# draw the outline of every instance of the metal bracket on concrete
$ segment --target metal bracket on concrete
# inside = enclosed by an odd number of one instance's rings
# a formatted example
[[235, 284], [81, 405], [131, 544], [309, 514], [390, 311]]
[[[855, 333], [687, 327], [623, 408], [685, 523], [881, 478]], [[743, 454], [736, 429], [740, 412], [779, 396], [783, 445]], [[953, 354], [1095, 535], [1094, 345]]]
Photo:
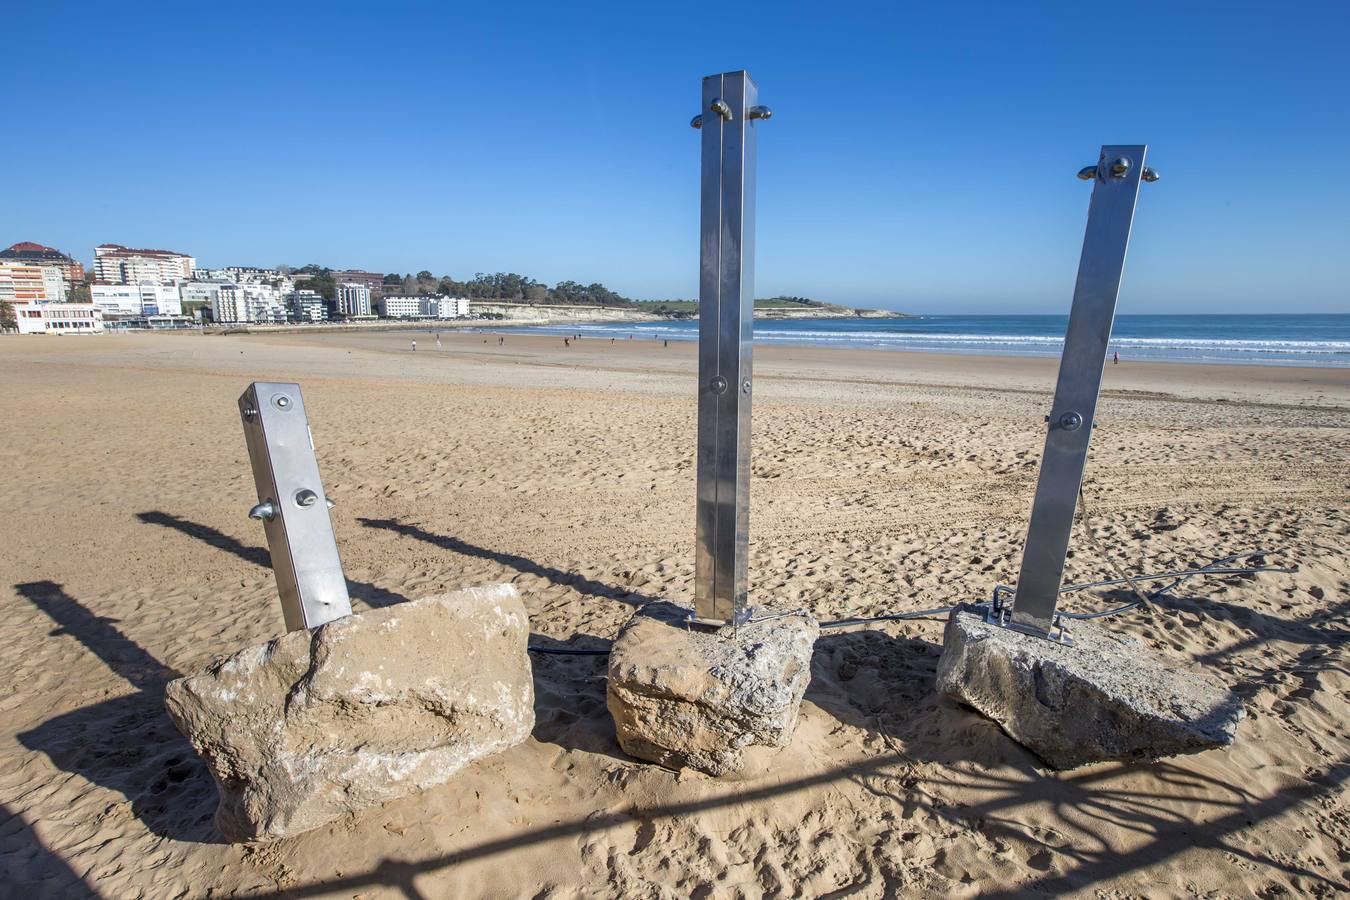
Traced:
[[772, 111], [757, 104], [757, 87], [745, 70], [704, 78], [701, 113], [690, 123], [701, 132], [700, 328], [699, 332], [695, 612], [691, 622], [718, 626], [747, 619], [748, 502], [751, 419], [756, 121], [769, 119]]
[[1056, 607], [1077, 501], [1083, 476], [1131, 228], [1141, 181], [1157, 181], [1157, 174], [1145, 167], [1146, 145], [1107, 145], [1102, 148], [1098, 164], [1081, 169], [1077, 177], [1094, 183], [1077, 280], [1048, 427], [1021, 567], [1010, 614], [991, 612], [991, 622], [1043, 637], [1064, 640], [1064, 631]]
[[263, 521], [287, 631], [312, 628], [353, 613], [329, 515], [330, 502], [325, 498], [299, 384], [253, 382], [238, 400], [259, 503], [249, 510], [249, 516]]

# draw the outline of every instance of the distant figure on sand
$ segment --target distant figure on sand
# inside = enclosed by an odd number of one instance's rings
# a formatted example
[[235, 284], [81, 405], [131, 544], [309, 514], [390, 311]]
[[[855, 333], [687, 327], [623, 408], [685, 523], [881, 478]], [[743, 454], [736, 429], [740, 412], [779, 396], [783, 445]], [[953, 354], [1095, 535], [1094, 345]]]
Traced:
[[416, 341], [412, 339], [411, 346], [412, 352], [416, 352]]
[[437, 348], [441, 349], [442, 345], [441, 340], [439, 333], [438, 332], [435, 336]]
[[668, 339], [663, 339], [663, 348], [668, 348]]
[[504, 345], [504, 336], [499, 336], [498, 344], [500, 346]]
[[564, 339], [564, 343], [566, 347], [570, 347], [570, 339], [566, 337]]
[[1113, 355], [1113, 364], [1119, 364], [1120, 360], [1120, 356], [1118, 351], [1115, 351]]

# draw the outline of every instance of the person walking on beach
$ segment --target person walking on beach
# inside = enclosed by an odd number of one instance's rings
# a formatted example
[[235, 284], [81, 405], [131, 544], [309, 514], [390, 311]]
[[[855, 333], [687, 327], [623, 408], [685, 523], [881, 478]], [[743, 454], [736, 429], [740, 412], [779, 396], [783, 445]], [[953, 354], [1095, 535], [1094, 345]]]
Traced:
[[668, 339], [663, 339], [663, 348], [668, 348]]
[[570, 338], [565, 337], [564, 340], [565, 347], [570, 347]]
[[416, 352], [416, 341], [412, 340], [411, 344], [412, 352]]
[[441, 339], [439, 333], [436, 333], [435, 337], [438, 350], [442, 348]]
[[499, 340], [498, 342], [499, 346], [503, 346], [504, 344], [504, 336], [499, 336]]
[[1113, 364], [1118, 365], [1120, 361], [1120, 356], [1118, 351], [1115, 351], [1113, 355]]

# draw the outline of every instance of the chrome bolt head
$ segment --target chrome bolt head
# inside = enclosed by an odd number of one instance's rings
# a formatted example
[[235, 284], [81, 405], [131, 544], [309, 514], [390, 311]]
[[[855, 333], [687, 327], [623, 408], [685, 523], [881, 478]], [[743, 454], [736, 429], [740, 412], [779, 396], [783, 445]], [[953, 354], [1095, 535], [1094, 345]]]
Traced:
[[294, 498], [296, 505], [302, 508], [309, 508], [315, 505], [318, 499], [317, 493], [309, 489], [301, 489], [295, 493]]
[[690, 126], [695, 129], [701, 129], [703, 118], [701, 114], [693, 117], [690, 122]]
[[1141, 177], [1143, 181], [1150, 183], [1157, 182], [1161, 176], [1154, 170], [1145, 166], [1142, 172]]
[[1110, 170], [1113, 177], [1122, 178], [1126, 175], [1130, 168], [1131, 163], [1128, 158], [1122, 157], [1115, 160], [1111, 165]]
[[1094, 165], [1082, 168], [1077, 174], [1077, 178], [1084, 181], [1090, 181], [1096, 178], [1098, 171], [1098, 167]]
[[279, 394], [272, 397], [272, 402], [275, 407], [281, 410], [286, 410], [290, 408], [292, 404], [291, 398], [288, 396], [283, 394]]
[[721, 394], [725, 392], [728, 386], [728, 382], [724, 377], [719, 375], [712, 378], [709, 384], [710, 389], [716, 394]]
[[1060, 417], [1059, 424], [1062, 429], [1068, 431], [1074, 431], [1081, 427], [1083, 420], [1082, 416], [1076, 412], [1067, 412]]

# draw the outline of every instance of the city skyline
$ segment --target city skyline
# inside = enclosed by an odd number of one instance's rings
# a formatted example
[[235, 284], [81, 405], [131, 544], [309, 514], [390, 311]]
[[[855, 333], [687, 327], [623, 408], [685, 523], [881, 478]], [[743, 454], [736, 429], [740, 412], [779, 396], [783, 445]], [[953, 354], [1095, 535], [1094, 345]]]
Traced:
[[[14, 240], [35, 240], [84, 260], [97, 243], [182, 248], [208, 267], [318, 263], [336, 268], [445, 274], [514, 271], [546, 281], [595, 281], [636, 300], [693, 297], [697, 291], [697, 136], [688, 128], [702, 75], [745, 67], [776, 114], [760, 136], [756, 294], [797, 294], [849, 305], [931, 313], [1061, 313], [1068, 310], [1090, 190], [1072, 177], [1106, 141], [1145, 141], [1162, 180], [1142, 193], [1119, 313], [1334, 312], [1350, 308], [1350, 255], [1329, 248], [1350, 246], [1350, 188], [1325, 172], [1325, 155], [1350, 129], [1337, 85], [1350, 75], [1343, 57], [1350, 11], [1334, 5], [1290, 12], [1252, 4], [1134, 7], [1127, 23], [1096, 22], [1078, 6], [1034, 14], [999, 6], [942, 10], [838, 9], [821, 16], [773, 7], [736, 11], [696, 6], [669, 13], [600, 6], [574, 21], [550, 6], [432, 12], [385, 8], [325, 17], [270, 10], [264, 23], [216, 20], [194, 10], [81, 6], [71, 10], [85, 26], [72, 32], [38, 29], [15, 49], [17, 72], [42, 72], [42, 102], [26, 112], [36, 133], [56, 133], [80, 109], [70, 141], [3, 144], [0, 160], [16, 177], [0, 208]], [[237, 64], [222, 68], [184, 66], [173, 78], [111, 64], [135, 49], [190, 39], [204, 28]], [[358, 52], [310, 66], [278, 66], [297, 46], [328, 46], [355, 29], [366, 35]], [[440, 35], [450, 46], [444, 53], [414, 43]], [[38, 66], [59, 47], [68, 64]]]

